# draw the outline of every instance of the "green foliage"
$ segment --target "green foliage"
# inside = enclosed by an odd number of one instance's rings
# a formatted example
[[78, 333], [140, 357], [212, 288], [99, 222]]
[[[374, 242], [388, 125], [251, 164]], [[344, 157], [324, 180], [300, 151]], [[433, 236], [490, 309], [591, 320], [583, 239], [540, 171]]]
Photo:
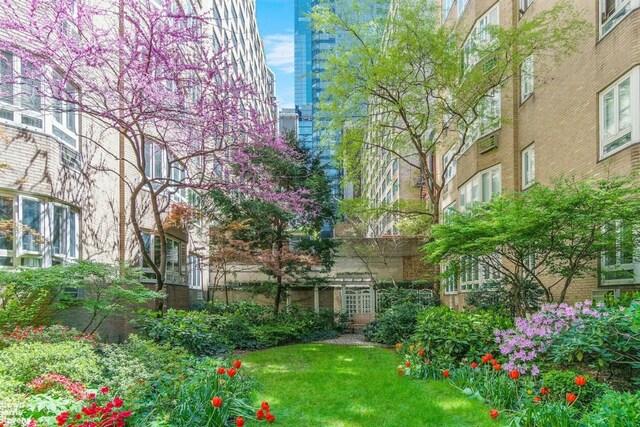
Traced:
[[[95, 331], [105, 319], [121, 314], [133, 306], [141, 304], [159, 296], [139, 283], [139, 274], [133, 269], [124, 269], [125, 273], [122, 277], [118, 268], [110, 265], [85, 261], [81, 261], [76, 264], [56, 266], [38, 269], [23, 269], [16, 271], [0, 271], [0, 330], [11, 331], [17, 326], [30, 326], [47, 324], [52, 315], [76, 306], [90, 314], [88, 322], [84, 327], [84, 331]], [[69, 288], [76, 288], [82, 296], [76, 300], [64, 291]]]
[[232, 349], [249, 349], [264, 348], [287, 343], [303, 341], [311, 341], [335, 336], [346, 327], [346, 321], [343, 315], [335, 314], [330, 310], [321, 310], [318, 314], [311, 310], [302, 310], [289, 306], [284, 312], [274, 315], [270, 309], [249, 302], [241, 302], [224, 306], [216, 302], [206, 306], [206, 311], [191, 311], [169, 310], [161, 317], [151, 312], [142, 313], [136, 321], [139, 330], [142, 334], [159, 343], [182, 347], [195, 355], [216, 355], [228, 353]]
[[537, 427], [542, 426], [565, 427], [578, 427], [576, 419], [578, 413], [575, 408], [562, 402], [546, 402], [543, 404], [529, 404], [519, 411], [514, 414], [511, 421], [510, 426], [519, 427]]
[[[478, 310], [491, 310], [505, 317], [515, 318], [518, 309], [515, 304], [516, 301], [520, 301], [522, 306], [528, 311], [534, 311], [540, 307], [541, 301], [544, 293], [538, 284], [531, 281], [520, 278], [518, 286], [514, 287], [509, 286], [508, 282], [504, 280], [498, 280], [491, 282], [485, 282], [480, 287], [469, 292], [466, 297], [465, 302], [470, 308]], [[515, 292], [520, 292], [516, 299]]]
[[96, 343], [99, 337], [95, 335], [87, 335], [75, 329], [59, 325], [54, 325], [50, 326], [30, 327], [16, 327], [13, 331], [4, 334], [0, 336], [0, 349], [6, 347], [23, 342], [28, 343], [60, 343], [70, 341], [84, 340], [88, 343]]
[[542, 374], [542, 385], [549, 389], [551, 398], [560, 401], [564, 401], [566, 393], [569, 392], [576, 394], [578, 397], [574, 404], [578, 408], [588, 408], [595, 399], [601, 396], [612, 389], [605, 384], [597, 381], [587, 375], [583, 375], [587, 380], [585, 385], [581, 387], [575, 384], [575, 377], [580, 374], [573, 371], [564, 371], [552, 370]]
[[408, 339], [414, 334], [417, 324], [417, 316], [421, 308], [416, 302], [407, 301], [398, 303], [385, 310], [377, 319], [367, 325], [363, 331], [366, 339], [370, 341], [390, 345], [402, 342]]
[[594, 401], [590, 412], [584, 414], [581, 421], [581, 426], [588, 427], [634, 427], [640, 425], [640, 391], [633, 394], [629, 393], [608, 392], [598, 398]]
[[56, 343], [21, 343], [10, 346], [0, 351], [0, 378], [5, 377], [24, 384], [44, 374], [51, 373], [60, 374], [79, 382], [93, 382], [102, 375], [99, 363], [99, 357], [94, 346], [85, 342], [71, 341]]
[[439, 363], [457, 363], [472, 360], [483, 354], [498, 352], [493, 333], [494, 329], [504, 329], [513, 324], [510, 319], [502, 317], [491, 312], [475, 312], [471, 313], [454, 311], [444, 306], [427, 309], [419, 313], [416, 331], [411, 342], [421, 343], [425, 351], [425, 357]]
[[394, 306], [400, 304], [412, 303], [424, 308], [432, 306], [436, 304], [432, 294], [430, 290], [410, 289], [398, 287], [384, 290], [385, 291], [379, 291], [379, 312], [383, 313]]
[[637, 389], [640, 385], [640, 301], [636, 300], [625, 309], [612, 308], [603, 312], [603, 316], [597, 317], [586, 317], [579, 323], [574, 324], [571, 328], [557, 335], [548, 351], [553, 361], [567, 366], [586, 366], [592, 369], [599, 369], [607, 368], [619, 378], [631, 382]]

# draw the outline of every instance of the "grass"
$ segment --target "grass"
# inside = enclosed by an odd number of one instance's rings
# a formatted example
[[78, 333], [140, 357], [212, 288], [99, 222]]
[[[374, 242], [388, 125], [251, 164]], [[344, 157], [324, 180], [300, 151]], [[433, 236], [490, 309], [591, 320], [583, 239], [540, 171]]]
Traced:
[[[244, 355], [243, 362], [251, 376], [255, 377], [263, 386], [256, 397], [269, 402], [275, 415], [277, 425], [289, 427], [414, 427], [436, 426], [440, 427], [495, 426], [501, 424], [489, 418], [487, 406], [466, 397], [459, 391], [445, 382], [412, 380], [406, 377], [398, 377], [396, 367], [400, 362], [399, 357], [390, 349], [341, 346], [322, 344], [303, 344], [275, 348]], [[255, 422], [248, 422], [246, 426], [259, 425]]]

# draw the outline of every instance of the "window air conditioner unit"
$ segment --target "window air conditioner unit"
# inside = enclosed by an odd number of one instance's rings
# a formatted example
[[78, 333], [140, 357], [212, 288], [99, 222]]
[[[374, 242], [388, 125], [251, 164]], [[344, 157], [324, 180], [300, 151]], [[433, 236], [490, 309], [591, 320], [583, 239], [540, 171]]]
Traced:
[[479, 139], [476, 144], [477, 144], [479, 154], [485, 153], [498, 147], [498, 134], [493, 134], [487, 137]]
[[603, 301], [606, 295], [611, 295], [615, 298], [619, 298], [621, 294], [621, 290], [619, 289], [594, 289], [596, 290], [592, 290], [592, 300], [597, 301]]

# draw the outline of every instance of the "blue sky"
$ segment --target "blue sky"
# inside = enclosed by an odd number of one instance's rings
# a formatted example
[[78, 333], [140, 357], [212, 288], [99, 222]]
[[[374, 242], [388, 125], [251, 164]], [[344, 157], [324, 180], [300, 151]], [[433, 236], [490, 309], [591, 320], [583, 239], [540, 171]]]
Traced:
[[256, 0], [256, 7], [259, 30], [264, 41], [268, 64], [276, 75], [276, 88], [279, 107], [294, 107], [294, 0]]

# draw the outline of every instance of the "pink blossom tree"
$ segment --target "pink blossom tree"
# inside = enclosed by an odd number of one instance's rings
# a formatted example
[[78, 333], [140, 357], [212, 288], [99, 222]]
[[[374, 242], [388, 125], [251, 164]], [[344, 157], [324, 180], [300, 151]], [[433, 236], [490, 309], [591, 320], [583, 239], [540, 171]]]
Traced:
[[[307, 202], [303, 194], [279, 191], [266, 171], [254, 160], [260, 147], [280, 150], [285, 157], [293, 154], [276, 133], [273, 120], [268, 114], [271, 100], [239, 76], [229, 59], [227, 47], [214, 47], [211, 30], [217, 24], [213, 14], [201, 11], [185, 10], [174, 0], [0, 0], [0, 49], [20, 58], [23, 65], [21, 72], [5, 73], [26, 95], [39, 97], [43, 108], [59, 114], [71, 111], [80, 111], [83, 119], [82, 139], [118, 157], [119, 169], [109, 171], [117, 174], [128, 190], [128, 219], [133, 229], [142, 257], [154, 274], [158, 292], [164, 288], [167, 264], [166, 216], [178, 194], [183, 201], [187, 191], [209, 191], [213, 189], [239, 193], [277, 203], [294, 211]], [[141, 219], [146, 210], [152, 215], [155, 237], [159, 239], [160, 257], [154, 260], [144, 241]], [[115, 146], [115, 135], [119, 136], [120, 146]], [[155, 308], [163, 308], [160, 300]]]

